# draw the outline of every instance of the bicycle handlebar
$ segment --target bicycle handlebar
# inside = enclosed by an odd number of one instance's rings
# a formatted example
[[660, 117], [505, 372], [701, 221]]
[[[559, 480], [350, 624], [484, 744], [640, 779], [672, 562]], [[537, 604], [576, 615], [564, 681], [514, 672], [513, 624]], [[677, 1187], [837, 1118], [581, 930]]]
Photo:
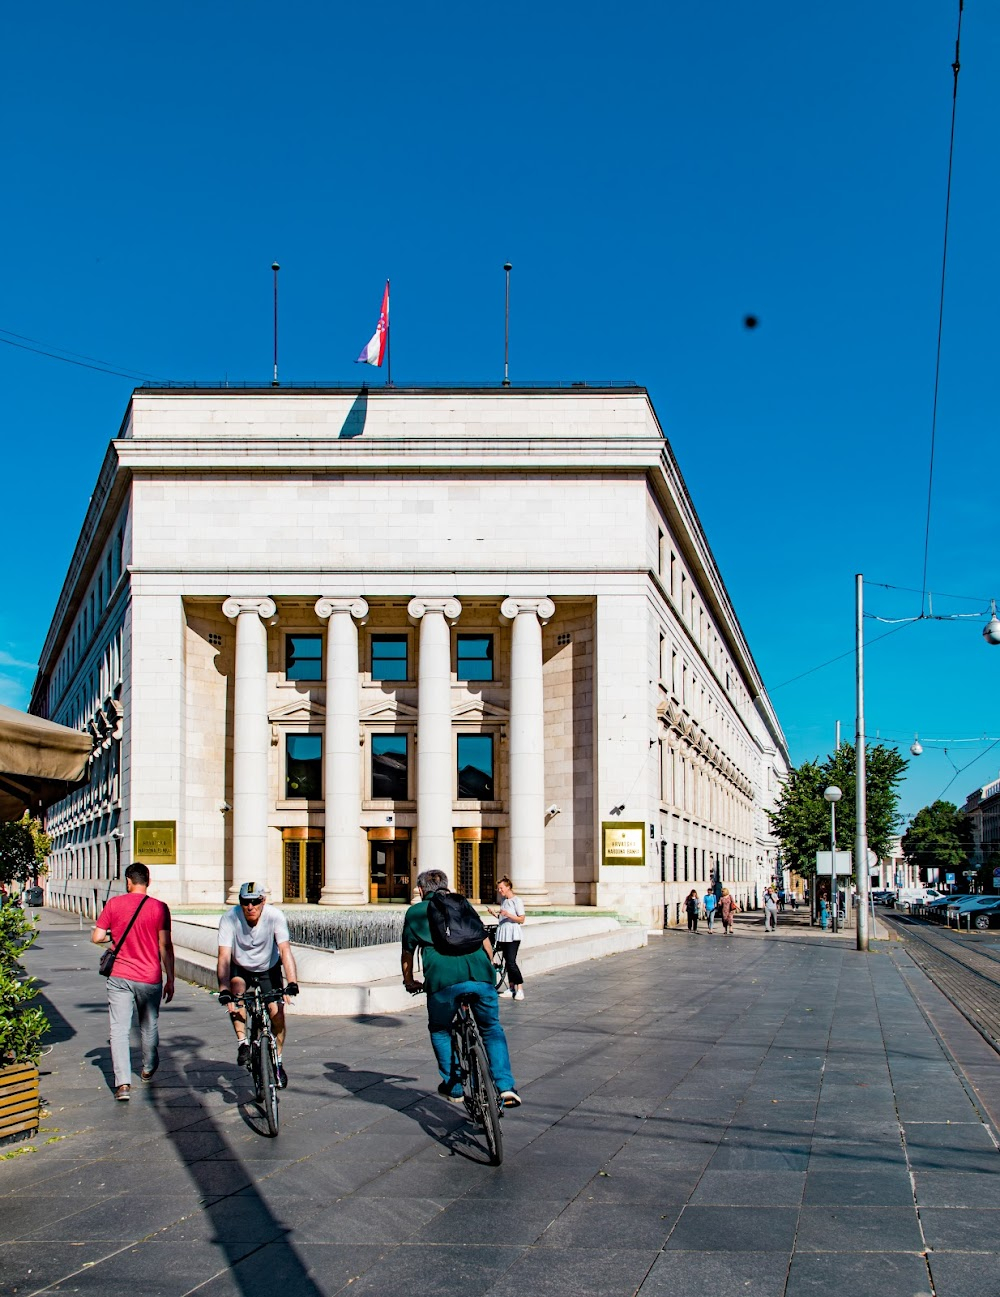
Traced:
[[257, 996], [251, 990], [237, 996], [233, 996], [229, 1002], [238, 1005], [247, 1006], [248, 999], [251, 1001], [257, 998], [258, 994], [261, 1001], [266, 1004], [279, 1002], [284, 1000], [285, 996], [285, 990], [264, 992], [257, 987]]

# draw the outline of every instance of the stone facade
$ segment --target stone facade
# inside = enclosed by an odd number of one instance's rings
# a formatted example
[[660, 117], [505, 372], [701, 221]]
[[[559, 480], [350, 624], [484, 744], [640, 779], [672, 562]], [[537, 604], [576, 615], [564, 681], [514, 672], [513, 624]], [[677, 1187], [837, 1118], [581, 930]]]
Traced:
[[347, 905], [408, 898], [416, 870], [439, 865], [478, 898], [491, 901], [494, 879], [508, 872], [528, 904], [605, 905], [652, 924], [675, 921], [690, 886], [706, 890], [714, 870], [748, 904], [781, 867], [765, 813], [789, 767], [784, 739], [674, 459], [642, 388], [563, 390], [137, 390], [107, 456], [43, 652], [31, 709], [68, 724], [108, 726], [107, 772], [48, 814], [55, 845], [49, 884], [50, 901], [88, 914], [121, 887], [143, 825], [173, 831], [174, 852], [155, 865], [158, 895], [179, 904], [222, 904], [244, 878], [265, 878], [275, 900]]

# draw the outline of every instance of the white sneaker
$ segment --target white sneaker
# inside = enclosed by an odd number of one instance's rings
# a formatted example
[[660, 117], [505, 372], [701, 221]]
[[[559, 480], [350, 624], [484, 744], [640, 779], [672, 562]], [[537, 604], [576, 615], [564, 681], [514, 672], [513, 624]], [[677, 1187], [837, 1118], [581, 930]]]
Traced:
[[523, 990], [519, 988], [516, 992], [513, 993], [513, 999], [517, 1001], [523, 1001], [525, 998]]

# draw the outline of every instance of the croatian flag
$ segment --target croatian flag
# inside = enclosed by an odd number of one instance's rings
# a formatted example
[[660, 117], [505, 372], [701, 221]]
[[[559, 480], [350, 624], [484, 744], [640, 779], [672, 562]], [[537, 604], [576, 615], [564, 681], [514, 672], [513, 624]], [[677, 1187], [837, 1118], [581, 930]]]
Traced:
[[389, 324], [389, 282], [387, 279], [380, 314], [375, 333], [357, 358], [356, 363], [366, 363], [378, 367], [382, 365], [386, 349]]

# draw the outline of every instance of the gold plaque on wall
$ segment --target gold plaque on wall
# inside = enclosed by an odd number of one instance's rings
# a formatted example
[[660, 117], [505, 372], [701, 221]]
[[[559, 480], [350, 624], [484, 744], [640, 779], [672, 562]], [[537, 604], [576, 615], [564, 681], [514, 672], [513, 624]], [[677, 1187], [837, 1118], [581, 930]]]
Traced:
[[645, 866], [645, 845], [646, 825], [642, 822], [622, 822], [602, 822], [602, 856], [604, 865]]
[[163, 864], [176, 864], [176, 821], [135, 821], [134, 828], [133, 863], [140, 863], [148, 865]]

